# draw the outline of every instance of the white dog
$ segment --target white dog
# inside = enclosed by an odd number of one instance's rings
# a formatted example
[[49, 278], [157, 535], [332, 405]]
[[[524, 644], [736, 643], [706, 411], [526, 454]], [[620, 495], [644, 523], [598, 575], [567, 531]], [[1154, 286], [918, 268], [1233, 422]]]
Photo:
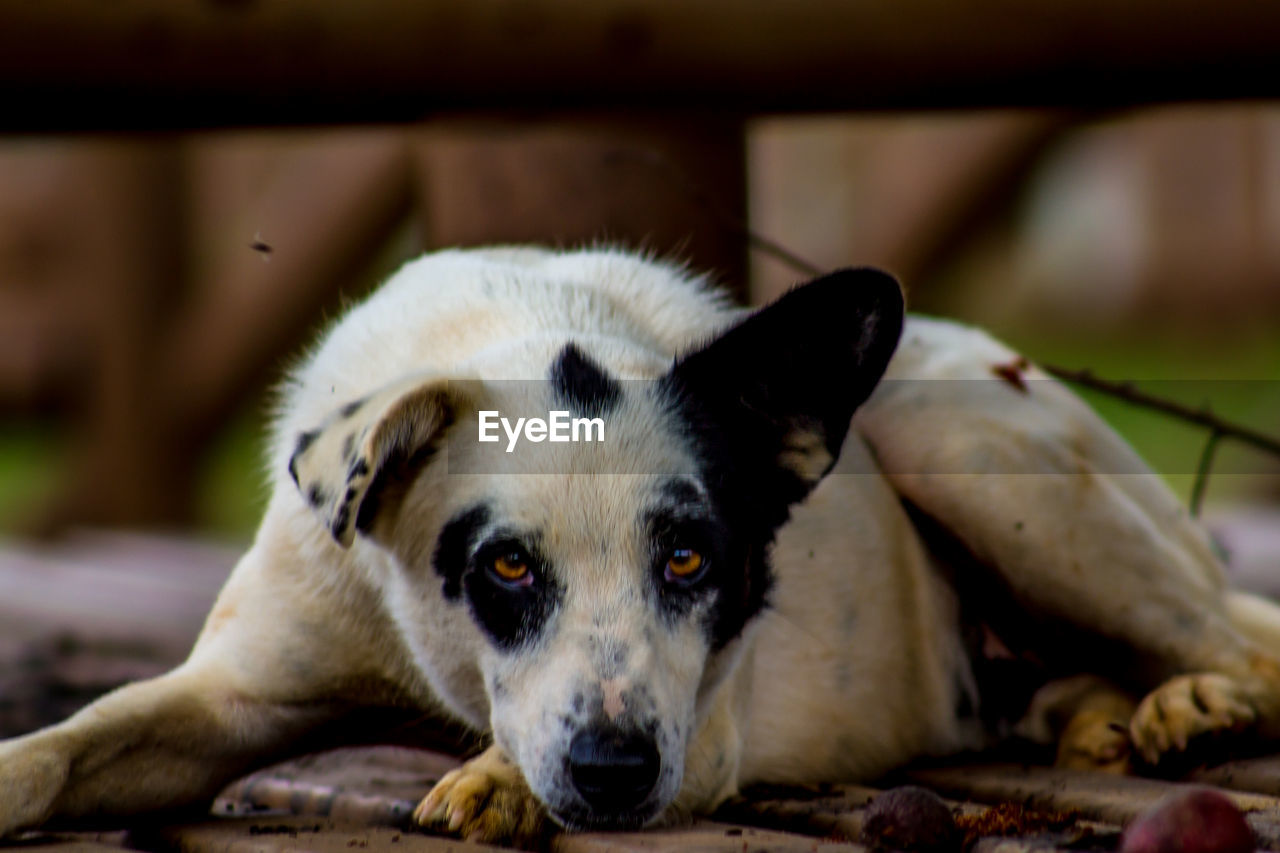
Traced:
[[1059, 736], [1063, 763], [1122, 767], [1131, 749], [1153, 763], [1201, 733], [1249, 727], [1272, 738], [1280, 721], [1280, 610], [1227, 588], [1204, 534], [1124, 444], [1068, 391], [977, 330], [903, 315], [898, 284], [875, 270], [838, 271], [752, 314], [676, 268], [615, 251], [444, 251], [410, 263], [333, 329], [288, 383], [272, 446], [273, 495], [257, 537], [227, 583], [188, 661], [167, 675], [117, 690], [61, 724], [0, 745], [0, 835], [58, 820], [139, 812], [206, 801], [233, 777], [300, 746], [307, 734], [366, 706], [400, 707], [447, 715], [492, 736], [492, 746], [439, 783], [415, 817], [479, 839], [529, 839], [548, 818], [568, 828], [630, 828], [714, 808], [746, 783], [868, 779], [914, 757], [979, 747], [1027, 707], [985, 676], [993, 646], [1041, 661], [1052, 675], [1090, 674], [1041, 689], [1024, 730]]

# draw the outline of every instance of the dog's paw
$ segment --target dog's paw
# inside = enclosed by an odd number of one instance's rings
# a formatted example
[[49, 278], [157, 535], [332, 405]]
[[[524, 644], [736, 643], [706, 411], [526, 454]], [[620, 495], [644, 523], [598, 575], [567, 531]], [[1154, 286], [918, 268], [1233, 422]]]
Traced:
[[413, 819], [425, 827], [446, 831], [471, 841], [512, 844], [524, 847], [534, 846], [540, 838], [546, 825], [545, 812], [528, 787], [519, 770], [495, 745], [475, 758], [445, 775], [415, 809]]
[[69, 769], [66, 761], [55, 751], [33, 747], [29, 738], [0, 743], [0, 838], [40, 825], [51, 816], [55, 799], [66, 783]]
[[1157, 764], [1163, 755], [1173, 750], [1184, 751], [1192, 738], [1206, 733], [1243, 730], [1256, 721], [1257, 713], [1250, 701], [1245, 687], [1236, 679], [1216, 673], [1201, 673], [1176, 677], [1161, 685], [1143, 699], [1132, 718], [1129, 731], [1134, 745], [1148, 764]]
[[1071, 769], [1093, 770], [1122, 775], [1131, 772], [1131, 757], [1132, 745], [1128, 729], [1124, 721], [1117, 719], [1115, 714], [1100, 710], [1086, 709], [1075, 714], [1065, 728], [1059, 738], [1055, 766]]

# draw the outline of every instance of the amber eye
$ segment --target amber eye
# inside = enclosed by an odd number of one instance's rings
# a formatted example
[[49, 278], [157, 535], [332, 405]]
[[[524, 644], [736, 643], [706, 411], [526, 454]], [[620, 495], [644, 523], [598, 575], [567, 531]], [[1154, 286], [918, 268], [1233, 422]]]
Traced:
[[518, 551], [514, 551], [497, 557], [492, 561], [492, 570], [498, 578], [508, 583], [523, 585], [531, 581], [532, 577], [529, 570], [528, 559], [524, 554]]
[[666, 565], [665, 573], [668, 579], [690, 579], [696, 575], [702, 567], [704, 562], [701, 554], [695, 550], [684, 548], [679, 548], [672, 551]]

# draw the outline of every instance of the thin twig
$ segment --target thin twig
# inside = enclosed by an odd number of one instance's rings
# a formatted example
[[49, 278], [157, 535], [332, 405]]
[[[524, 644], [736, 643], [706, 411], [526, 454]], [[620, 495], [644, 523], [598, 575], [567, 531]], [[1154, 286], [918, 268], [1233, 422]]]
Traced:
[[1218, 442], [1222, 437], [1222, 433], [1216, 429], [1211, 432], [1201, 453], [1189, 501], [1190, 513], [1192, 517], [1199, 517], [1203, 498]]
[[1108, 394], [1131, 403], [1162, 412], [1209, 429], [1225, 437], [1230, 437], [1271, 453], [1280, 456], [1280, 440], [1247, 427], [1224, 420], [1207, 409], [1195, 409], [1139, 390], [1130, 383], [1109, 381], [1097, 377], [1089, 370], [1076, 370], [1041, 364], [1042, 369], [1062, 380]]

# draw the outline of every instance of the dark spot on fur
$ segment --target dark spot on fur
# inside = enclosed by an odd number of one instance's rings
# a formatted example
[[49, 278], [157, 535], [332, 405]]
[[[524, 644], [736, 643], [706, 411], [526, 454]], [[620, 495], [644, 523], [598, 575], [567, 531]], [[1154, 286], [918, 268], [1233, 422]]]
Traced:
[[353, 460], [355, 452], [354, 446], [355, 442], [355, 433], [351, 433], [344, 437], [342, 448], [342, 456], [343, 460], [349, 463]]
[[991, 369], [993, 374], [1020, 392], [1026, 394], [1028, 390], [1023, 374], [1031, 366], [1026, 358], [1021, 356], [1006, 364], [994, 364]]
[[342, 406], [339, 410], [339, 415], [344, 419], [349, 418], [357, 412], [364, 403], [364, 399], [357, 399]]
[[579, 691], [573, 695], [571, 703], [572, 710], [576, 713], [581, 714], [585, 707], [585, 697], [583, 693]]
[[350, 505], [344, 504], [338, 508], [331, 525], [331, 532], [335, 538], [340, 538], [348, 524], [350, 519]]
[[298, 455], [306, 451], [314, 442], [319, 434], [318, 430], [304, 432], [299, 435], [295, 447], [294, 456]]
[[471, 550], [478, 540], [483, 528], [488, 524], [491, 514], [487, 506], [479, 504], [457, 515], [444, 526], [438, 539], [432, 560], [434, 570], [443, 580], [443, 594], [447, 600], [454, 601], [460, 599], [462, 578], [467, 568]]
[[581, 351], [576, 344], [569, 343], [561, 351], [556, 361], [551, 365], [550, 378], [555, 396], [582, 415], [598, 417], [615, 407], [621, 395], [621, 388], [617, 381]]
[[362, 457], [355, 460], [350, 466], [348, 470], [347, 479], [349, 481], [353, 479], [367, 475], [370, 469], [367, 458]]
[[592, 650], [598, 672], [599, 677], [605, 679], [615, 678], [622, 674], [627, 661], [628, 653], [626, 646], [615, 637], [600, 637], [592, 635], [588, 638], [588, 643]]
[[307, 499], [309, 504], [314, 508], [319, 509], [327, 502], [327, 498], [322, 487], [317, 483], [308, 486], [307, 495]]
[[348, 488], [344, 496], [343, 500], [344, 504], [348, 504], [352, 502], [356, 496], [356, 492], [355, 488]]

